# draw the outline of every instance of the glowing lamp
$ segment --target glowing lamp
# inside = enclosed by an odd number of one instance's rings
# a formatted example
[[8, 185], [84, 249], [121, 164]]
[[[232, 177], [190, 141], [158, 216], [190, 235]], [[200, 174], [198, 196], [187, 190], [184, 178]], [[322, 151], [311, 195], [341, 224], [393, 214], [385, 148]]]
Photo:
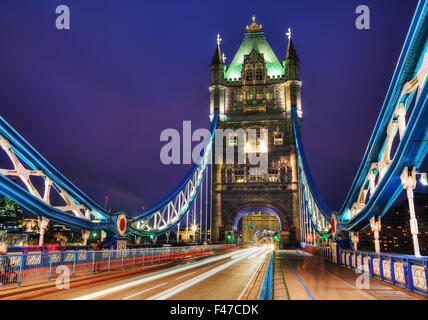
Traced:
[[421, 178], [420, 180], [423, 185], [428, 185], [427, 173], [421, 173]]

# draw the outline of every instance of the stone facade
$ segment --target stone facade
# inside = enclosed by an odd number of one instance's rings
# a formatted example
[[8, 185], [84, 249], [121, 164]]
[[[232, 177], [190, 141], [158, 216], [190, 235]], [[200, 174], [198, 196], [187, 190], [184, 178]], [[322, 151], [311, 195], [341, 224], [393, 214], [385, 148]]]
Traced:
[[[277, 220], [274, 214], [279, 217], [281, 225], [280, 239], [283, 247], [296, 247], [300, 236], [299, 198], [296, 149], [290, 108], [295, 107], [301, 121], [301, 109], [299, 69], [300, 62], [297, 56], [290, 34], [286, 55], [282, 63], [279, 62], [266, 40], [261, 27], [253, 24], [252, 29], [248, 28], [241, 46], [229, 66], [225, 66], [219, 40], [211, 65], [210, 108], [211, 118], [216, 110], [220, 113], [217, 129], [231, 129], [232, 133], [228, 134], [223, 142], [223, 159], [226, 159], [226, 147], [234, 147], [234, 161], [230, 163], [218, 163], [218, 152], [213, 156], [216, 160], [212, 168], [212, 240], [218, 242], [226, 241], [226, 234], [232, 234], [235, 242], [239, 239], [250, 239], [254, 234], [254, 229], [248, 229], [252, 212], [265, 212], [265, 229], [271, 229]], [[238, 163], [238, 149], [239, 139], [233, 133], [242, 128], [248, 134], [249, 129], [256, 129], [256, 142], [254, 150], [248, 147], [248, 139], [245, 145], [245, 163]], [[252, 166], [248, 160], [249, 152], [256, 152], [257, 156], [262, 152], [268, 152], [268, 167], [266, 172], [257, 175], [249, 171]], [[238, 212], [248, 212], [248, 216], [242, 220], [237, 230], [233, 228]], [[262, 129], [268, 130], [267, 141], [262, 141]], [[258, 228], [264, 224], [257, 221]], [[213, 150], [218, 148], [215, 143]]]

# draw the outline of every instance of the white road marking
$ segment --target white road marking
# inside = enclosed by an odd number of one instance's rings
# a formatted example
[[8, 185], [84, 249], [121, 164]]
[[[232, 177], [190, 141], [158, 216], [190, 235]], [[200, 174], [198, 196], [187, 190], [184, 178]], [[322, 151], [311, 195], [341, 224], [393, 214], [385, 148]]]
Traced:
[[182, 276], [176, 278], [176, 280], [186, 277], [192, 274], [196, 273], [196, 271], [189, 273]]
[[124, 298], [122, 299], [125, 300], [126, 300], [133, 297], [149, 291], [161, 286], [162, 286], [168, 283], [167, 281], [166, 283], [160, 284], [158, 285], [147, 289], [131, 295]]

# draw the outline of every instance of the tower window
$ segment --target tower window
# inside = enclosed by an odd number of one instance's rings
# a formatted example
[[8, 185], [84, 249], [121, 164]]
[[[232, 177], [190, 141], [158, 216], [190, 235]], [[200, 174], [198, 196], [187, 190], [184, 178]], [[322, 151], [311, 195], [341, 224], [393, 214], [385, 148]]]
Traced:
[[245, 179], [244, 170], [240, 169], [241, 170], [235, 170], [234, 173], [234, 179], [235, 183], [241, 183], [245, 182]]
[[230, 135], [229, 138], [229, 146], [237, 146], [238, 144], [238, 136], [236, 135]]
[[274, 134], [274, 145], [282, 145], [283, 143], [283, 136], [281, 132], [277, 132], [275, 133]]
[[253, 80], [253, 71], [251, 70], [246, 70], [245, 74], [245, 78], [248, 82], [248, 80]]
[[261, 69], [256, 69], [256, 80], [263, 80], [263, 70]]
[[278, 169], [269, 169], [269, 182], [279, 182], [279, 174]]

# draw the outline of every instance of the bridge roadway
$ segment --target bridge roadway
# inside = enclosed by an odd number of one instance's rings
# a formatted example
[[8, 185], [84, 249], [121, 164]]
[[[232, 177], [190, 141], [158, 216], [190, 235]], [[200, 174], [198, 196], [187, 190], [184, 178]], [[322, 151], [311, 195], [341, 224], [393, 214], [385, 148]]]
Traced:
[[[257, 300], [263, 276], [271, 250], [265, 247], [252, 247], [236, 250], [223, 254], [172, 266], [167, 266], [162, 269], [143, 273], [132, 274], [98, 281], [82, 281], [72, 282], [69, 290], [59, 290], [52, 286], [47, 289], [36, 289], [23, 293], [18, 289], [7, 296], [2, 295], [2, 299], [65, 300], [71, 299], [80, 300], [134, 300], [153, 299], [192, 300], [234, 300], [239, 299]], [[330, 262], [302, 251], [288, 251], [280, 250], [275, 253], [274, 291], [273, 296], [274, 300], [337, 299], [367, 300], [380, 299], [426, 299], [423, 296], [408, 292], [401, 288], [390, 286], [380, 281], [370, 280], [371, 289], [362, 290], [355, 288], [355, 280], [358, 275], [351, 271], [337, 266]]]

